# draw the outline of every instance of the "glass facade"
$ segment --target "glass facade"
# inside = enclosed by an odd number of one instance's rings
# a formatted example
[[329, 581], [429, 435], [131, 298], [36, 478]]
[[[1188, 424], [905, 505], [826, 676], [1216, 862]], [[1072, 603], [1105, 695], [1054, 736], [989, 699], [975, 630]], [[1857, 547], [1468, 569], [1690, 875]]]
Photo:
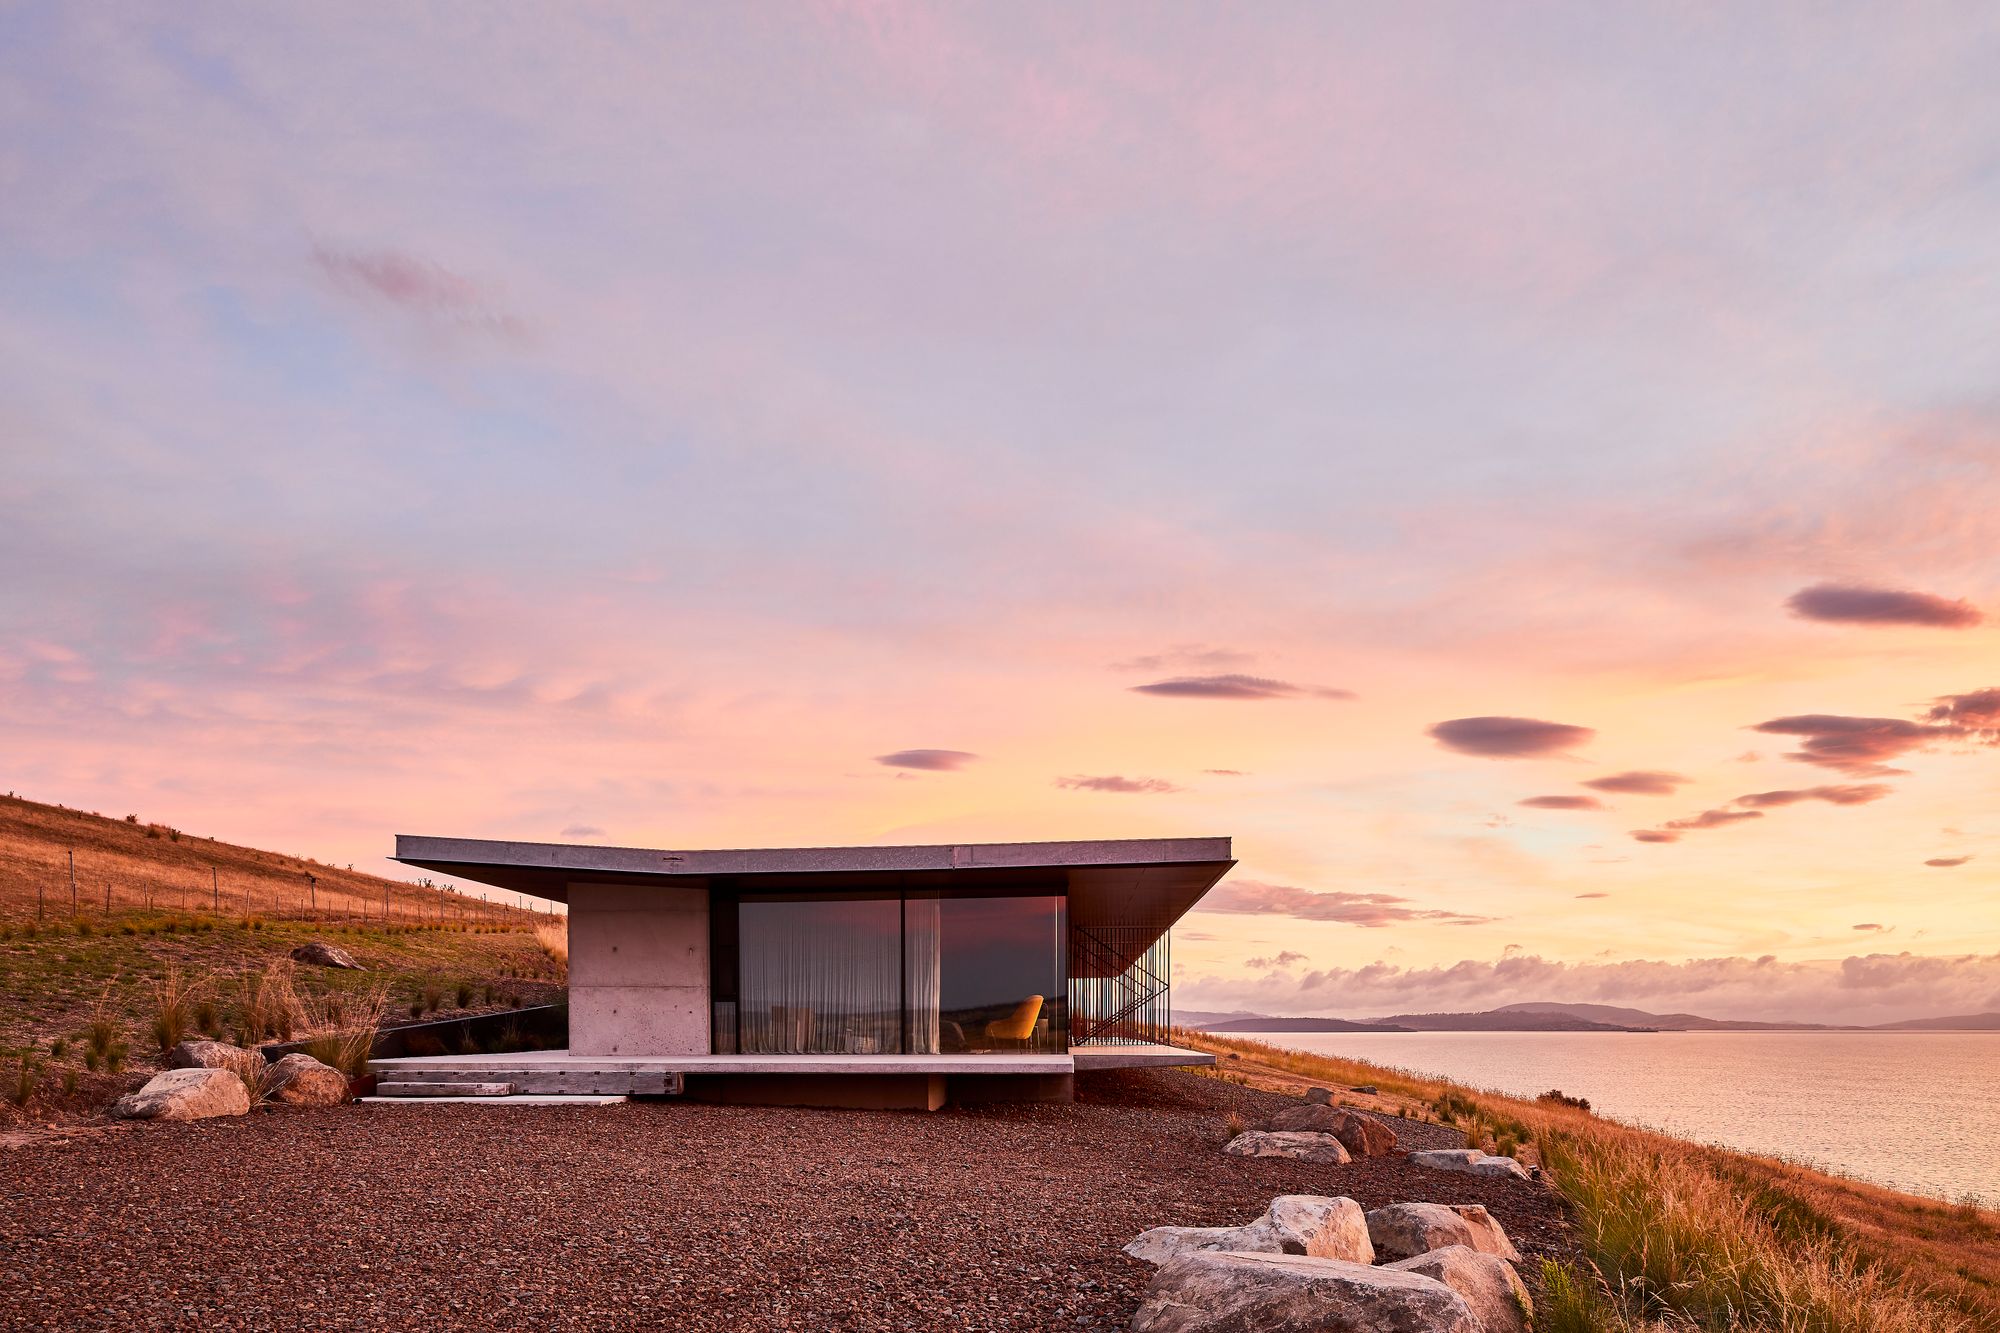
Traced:
[[1062, 1053], [1068, 1046], [1068, 987], [1065, 975], [1064, 900], [1060, 895], [827, 895], [734, 894], [719, 890], [711, 896], [711, 949], [714, 1049], [722, 1054]]

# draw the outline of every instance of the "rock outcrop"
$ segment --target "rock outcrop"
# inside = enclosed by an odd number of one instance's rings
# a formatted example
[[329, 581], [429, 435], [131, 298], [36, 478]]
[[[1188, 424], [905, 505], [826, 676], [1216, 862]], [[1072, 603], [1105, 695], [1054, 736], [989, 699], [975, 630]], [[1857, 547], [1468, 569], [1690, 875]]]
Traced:
[[1344, 1196], [1288, 1195], [1274, 1199], [1264, 1214], [1253, 1222], [1237, 1227], [1153, 1227], [1123, 1247], [1127, 1254], [1158, 1266], [1184, 1253], [1199, 1251], [1283, 1253], [1369, 1264], [1375, 1259], [1364, 1213], [1357, 1202]]
[[1228, 1154], [1249, 1157], [1282, 1157], [1327, 1164], [1347, 1164], [1352, 1158], [1337, 1137], [1329, 1133], [1245, 1131], [1229, 1141], [1223, 1150]]
[[178, 1043], [168, 1054], [166, 1063], [169, 1068], [209, 1068], [230, 1070], [248, 1078], [254, 1078], [260, 1074], [264, 1064], [262, 1053], [220, 1041], [197, 1039]]
[[290, 956], [293, 960], [325, 967], [350, 970], [364, 970], [346, 951], [336, 946], [319, 941], [309, 941], [291, 949]]
[[1384, 1156], [1396, 1151], [1397, 1141], [1394, 1132], [1378, 1120], [1346, 1109], [1309, 1101], [1303, 1104], [1286, 1108], [1273, 1115], [1270, 1123], [1273, 1131], [1300, 1131], [1332, 1134], [1340, 1140], [1351, 1156]]
[[1421, 1150], [1410, 1155], [1413, 1162], [1424, 1167], [1487, 1177], [1511, 1177], [1528, 1180], [1530, 1173], [1522, 1164], [1511, 1156], [1493, 1156], [1474, 1149]]
[[248, 1113], [252, 1104], [244, 1080], [228, 1068], [186, 1067], [166, 1070], [154, 1076], [142, 1089], [119, 1099], [111, 1108], [112, 1116], [131, 1119], [188, 1120]]
[[1312, 1105], [1330, 1105], [1332, 1100], [1332, 1094], [1330, 1089], [1315, 1086], [1308, 1089], [1305, 1095], [1306, 1103]]
[[1369, 1235], [1379, 1258], [1385, 1261], [1401, 1260], [1457, 1244], [1514, 1262], [1521, 1257], [1500, 1226], [1482, 1205], [1445, 1205], [1415, 1202], [1394, 1204], [1366, 1213]]
[[345, 1074], [302, 1052], [284, 1056], [265, 1071], [261, 1084], [262, 1095], [269, 1101], [287, 1105], [304, 1106], [338, 1105], [347, 1101], [349, 1096], [348, 1079]]
[[1451, 1245], [1385, 1266], [1394, 1270], [1419, 1273], [1442, 1282], [1460, 1295], [1477, 1317], [1483, 1333], [1531, 1333], [1533, 1309], [1529, 1293], [1510, 1263], [1497, 1255], [1479, 1252], [1465, 1246]]
[[1129, 1326], [1134, 1333], [1417, 1333], [1483, 1333], [1468, 1303], [1448, 1285], [1422, 1274], [1335, 1260], [1285, 1254], [1202, 1252], [1183, 1253], [1162, 1266], [1153, 1277]]

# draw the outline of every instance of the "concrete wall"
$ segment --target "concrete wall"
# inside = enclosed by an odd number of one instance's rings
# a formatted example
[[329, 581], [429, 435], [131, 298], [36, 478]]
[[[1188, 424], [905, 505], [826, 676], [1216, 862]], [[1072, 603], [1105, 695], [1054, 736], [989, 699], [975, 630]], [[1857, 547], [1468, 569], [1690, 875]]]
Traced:
[[698, 881], [686, 887], [572, 882], [569, 888], [570, 1051], [577, 1055], [660, 1055], [705, 1054], [710, 1051], [709, 959], [709, 894], [705, 883]]

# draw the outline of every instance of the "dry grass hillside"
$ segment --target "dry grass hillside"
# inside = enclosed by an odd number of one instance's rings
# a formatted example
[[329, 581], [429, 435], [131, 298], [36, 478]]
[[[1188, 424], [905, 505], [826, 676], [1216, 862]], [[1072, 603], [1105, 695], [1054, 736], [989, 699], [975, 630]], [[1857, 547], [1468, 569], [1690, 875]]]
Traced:
[[75, 915], [86, 918], [136, 909], [196, 911], [225, 916], [351, 921], [529, 924], [542, 918], [509, 904], [487, 903], [420, 883], [388, 879], [305, 857], [238, 846], [141, 819], [140, 815], [110, 816], [28, 801], [11, 795], [0, 797], [0, 921], [71, 918], [73, 857]]
[[[553, 1002], [565, 994], [566, 970], [562, 921], [414, 883], [395, 881], [299, 857], [231, 845], [155, 824], [0, 797], [0, 1125], [85, 1114], [157, 1069], [165, 1039], [207, 1034], [247, 1042]], [[313, 939], [343, 948], [364, 970], [348, 971], [293, 963], [290, 951]], [[77, 893], [72, 906], [68, 872], [74, 855]]]
[[[1784, 1162], [1704, 1146], [1611, 1121], [1567, 1106], [1476, 1091], [1361, 1062], [1308, 1054], [1250, 1040], [1182, 1030], [1176, 1043], [1219, 1053], [1218, 1077], [1294, 1092], [1313, 1082], [1337, 1088], [1374, 1086], [1377, 1095], [1345, 1097], [1379, 1109], [1431, 1117], [1458, 1127], [1477, 1145], [1537, 1162], [1569, 1203], [1586, 1251], [1601, 1275], [1544, 1274], [1556, 1308], [1540, 1312], [1536, 1328], [1557, 1333], [1626, 1333], [1654, 1329], [1775, 1330], [1781, 1333], [1979, 1333], [2000, 1328], [2000, 1221], [1989, 1208], [1917, 1198]], [[1967, 1143], [1967, 1153], [1984, 1152], [1989, 1144]]]

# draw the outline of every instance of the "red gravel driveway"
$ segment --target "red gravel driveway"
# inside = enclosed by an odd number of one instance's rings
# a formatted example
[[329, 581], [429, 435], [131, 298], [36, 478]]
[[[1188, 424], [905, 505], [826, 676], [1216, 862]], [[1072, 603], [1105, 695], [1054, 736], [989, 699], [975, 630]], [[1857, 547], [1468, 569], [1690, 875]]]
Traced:
[[[1389, 1158], [1328, 1167], [1221, 1154], [1228, 1110], [1254, 1124], [1289, 1100], [1170, 1070], [1082, 1075], [1076, 1105], [995, 1106], [927, 1114], [722, 1107], [665, 1101], [594, 1108], [387, 1106], [263, 1111], [241, 1119], [125, 1127], [0, 1153], [0, 1328], [359, 1328], [1077, 1330], [1123, 1327], [1151, 1270], [1118, 1250], [1148, 1225], [1245, 1222], [1281, 1192], [1349, 1194], [1368, 1208], [1403, 1199], [1486, 1203], [1529, 1258], [1575, 1254], [1561, 1208], [1541, 1185], [1435, 1173]], [[1456, 1146], [1452, 1131], [1394, 1121], [1406, 1147]]]

